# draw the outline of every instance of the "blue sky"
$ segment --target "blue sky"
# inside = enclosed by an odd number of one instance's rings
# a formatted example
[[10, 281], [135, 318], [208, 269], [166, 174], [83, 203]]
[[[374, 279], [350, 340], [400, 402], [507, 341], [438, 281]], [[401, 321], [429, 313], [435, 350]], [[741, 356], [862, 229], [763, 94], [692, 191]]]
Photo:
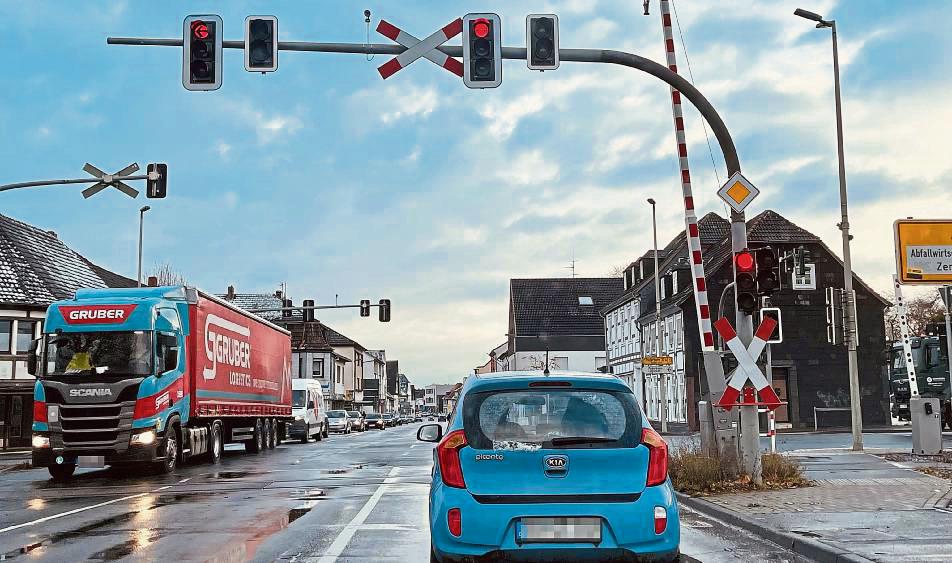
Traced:
[[[393, 323], [382, 324], [347, 313], [325, 314], [323, 320], [371, 348], [385, 348], [416, 383], [459, 380], [505, 338], [509, 278], [564, 276], [574, 254], [580, 275], [601, 276], [639, 256], [650, 244], [650, 196], [659, 202], [660, 239], [667, 240], [683, 227], [667, 85], [631, 70], [565, 63], [557, 72], [533, 73], [521, 61], [506, 62], [502, 87], [487, 91], [469, 91], [454, 76], [422, 60], [384, 82], [374, 69], [388, 57], [281, 52], [279, 71], [265, 76], [244, 72], [239, 50], [225, 50], [224, 86], [215, 93], [186, 92], [181, 85], [181, 51], [175, 48], [106, 46], [106, 36], [178, 37], [187, 14], [221, 13], [227, 39], [240, 39], [245, 15], [277, 14], [282, 40], [364, 42], [364, 7], [420, 38], [468, 11], [496, 11], [503, 17], [505, 45], [522, 46], [526, 13], [554, 11], [560, 15], [562, 47], [616, 48], [663, 61], [663, 46], [657, 1], [650, 17], [641, 16], [641, 1], [589, 0], [442, 2], [167, 2], [3, 2], [0, 11], [17, 54], [5, 58], [4, 88], [0, 90], [0, 183], [79, 176], [86, 160], [110, 171], [130, 163], [168, 162], [170, 196], [162, 201], [132, 200], [113, 190], [83, 201], [77, 188], [44, 188], [1, 194], [0, 212], [51, 230], [90, 260], [134, 276], [138, 207], [147, 203], [146, 269], [167, 261], [199, 287], [220, 293], [231, 283], [241, 292], [272, 291], [285, 281], [293, 298], [329, 303], [388, 297], [394, 301]], [[798, 6], [838, 19], [855, 267], [875, 288], [888, 288], [893, 265], [891, 223], [895, 218], [946, 216], [952, 167], [946, 130], [952, 119], [949, 91], [952, 4], [938, 0], [917, 2], [915, 9], [887, 0], [721, 1], [680, 0], [676, 5], [695, 83], [713, 103], [733, 133], [745, 173], [763, 192], [750, 212], [773, 208], [840, 248], [829, 33], [791, 15]], [[689, 109], [686, 122], [699, 211], [723, 211], [714, 194], [724, 175], [723, 158], [714, 145], [715, 174], [699, 118]], [[679, 38], [676, 45], [682, 73], [688, 70]]]

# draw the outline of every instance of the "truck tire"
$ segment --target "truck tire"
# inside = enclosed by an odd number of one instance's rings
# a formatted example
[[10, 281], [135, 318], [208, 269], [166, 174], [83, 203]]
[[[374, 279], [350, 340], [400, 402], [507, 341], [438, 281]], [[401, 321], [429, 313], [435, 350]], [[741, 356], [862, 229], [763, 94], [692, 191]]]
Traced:
[[267, 424], [269, 425], [269, 439], [267, 445], [268, 449], [272, 450], [276, 448], [278, 439], [278, 425], [276, 420], [272, 418], [268, 420]]
[[169, 474], [174, 472], [178, 468], [179, 454], [178, 436], [176, 429], [173, 425], [168, 425], [163, 439], [165, 452], [161, 461], [154, 464], [155, 472], [159, 474]]
[[323, 424], [322, 424], [318, 426], [318, 430], [315, 436], [316, 441], [320, 441], [324, 438]]
[[325, 421], [322, 425], [323, 430], [322, 431], [322, 435], [325, 439], [329, 437], [329, 429], [326, 420]]
[[76, 468], [76, 464], [55, 464], [48, 467], [49, 472], [53, 481], [56, 482], [64, 482], [69, 480], [73, 475]]
[[309, 424], [305, 426], [304, 432], [302, 436], [301, 441], [302, 444], [306, 444], [309, 442], [311, 429], [310, 425]]
[[212, 425], [210, 433], [209, 452], [209, 461], [214, 464], [220, 463], [224, 447], [222, 426], [220, 422], [216, 421]]
[[255, 419], [254, 431], [252, 439], [245, 442], [246, 451], [250, 453], [257, 453], [261, 451], [263, 447], [263, 431], [261, 419]]

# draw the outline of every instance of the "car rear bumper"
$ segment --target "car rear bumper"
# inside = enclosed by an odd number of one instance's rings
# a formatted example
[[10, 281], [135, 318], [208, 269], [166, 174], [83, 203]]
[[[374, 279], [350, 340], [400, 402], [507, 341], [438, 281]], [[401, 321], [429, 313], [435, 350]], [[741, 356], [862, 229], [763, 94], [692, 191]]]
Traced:
[[[660, 486], [647, 487], [634, 502], [519, 504], [481, 504], [466, 490], [447, 487], [438, 481], [432, 486], [430, 512], [431, 543], [440, 561], [477, 561], [483, 558], [501, 558], [505, 560], [548, 561], [673, 561], [678, 552], [680, 539], [678, 508], [670, 482]], [[517, 523], [521, 517], [550, 517], [555, 516], [582, 516], [603, 518], [601, 543], [520, 544], [516, 538]], [[452, 508], [460, 508], [462, 524], [460, 538], [449, 533], [446, 513]], [[656, 506], [664, 507], [667, 513], [667, 526], [661, 534], [654, 534], [654, 510]]]

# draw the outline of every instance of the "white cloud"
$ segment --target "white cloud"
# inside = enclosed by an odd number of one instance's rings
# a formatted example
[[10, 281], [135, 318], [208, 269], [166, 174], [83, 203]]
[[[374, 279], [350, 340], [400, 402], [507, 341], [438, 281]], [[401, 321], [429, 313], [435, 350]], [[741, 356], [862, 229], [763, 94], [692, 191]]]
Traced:
[[293, 135], [303, 128], [304, 124], [300, 115], [302, 111], [298, 110], [294, 113], [283, 113], [277, 112], [267, 113], [258, 109], [250, 101], [221, 101], [221, 107], [230, 114], [237, 117], [249, 126], [255, 129], [258, 144], [268, 144], [279, 140], [283, 140]]
[[585, 23], [580, 27], [575, 35], [574, 39], [585, 45], [604, 45], [609, 36], [619, 29], [619, 25], [614, 21], [602, 17], [598, 17]]
[[385, 100], [387, 107], [392, 109], [381, 114], [380, 119], [385, 124], [391, 125], [403, 119], [417, 117], [426, 118], [440, 106], [440, 98], [435, 88], [431, 87], [422, 88], [411, 85], [404, 85], [399, 88], [393, 87], [386, 88], [384, 95], [378, 98]]
[[559, 179], [560, 169], [558, 162], [551, 161], [544, 158], [541, 149], [534, 149], [520, 154], [511, 160], [508, 165], [501, 168], [498, 174], [499, 179], [510, 184], [521, 186], [540, 185]]
[[590, 165], [589, 169], [598, 172], [605, 172], [610, 171], [627, 162], [637, 162], [644, 156], [641, 150], [645, 142], [644, 135], [629, 134], [616, 137], [610, 140], [602, 151], [595, 151], [598, 155]]
[[404, 164], [414, 164], [418, 162], [422, 154], [422, 150], [420, 146], [416, 145], [409, 154], [405, 156], [403, 160]]
[[227, 158], [233, 146], [229, 144], [224, 141], [219, 140], [216, 146], [216, 150], [221, 158]]

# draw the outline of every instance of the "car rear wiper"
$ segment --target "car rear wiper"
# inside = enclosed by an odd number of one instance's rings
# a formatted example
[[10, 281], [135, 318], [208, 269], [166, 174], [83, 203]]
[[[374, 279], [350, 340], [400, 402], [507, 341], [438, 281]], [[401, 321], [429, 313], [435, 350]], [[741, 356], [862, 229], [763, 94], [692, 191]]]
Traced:
[[558, 437], [552, 438], [551, 442], [552, 446], [561, 446], [585, 444], [590, 444], [612, 442], [618, 441], [616, 439], [612, 438], [585, 436], [574, 436], [572, 437]]

